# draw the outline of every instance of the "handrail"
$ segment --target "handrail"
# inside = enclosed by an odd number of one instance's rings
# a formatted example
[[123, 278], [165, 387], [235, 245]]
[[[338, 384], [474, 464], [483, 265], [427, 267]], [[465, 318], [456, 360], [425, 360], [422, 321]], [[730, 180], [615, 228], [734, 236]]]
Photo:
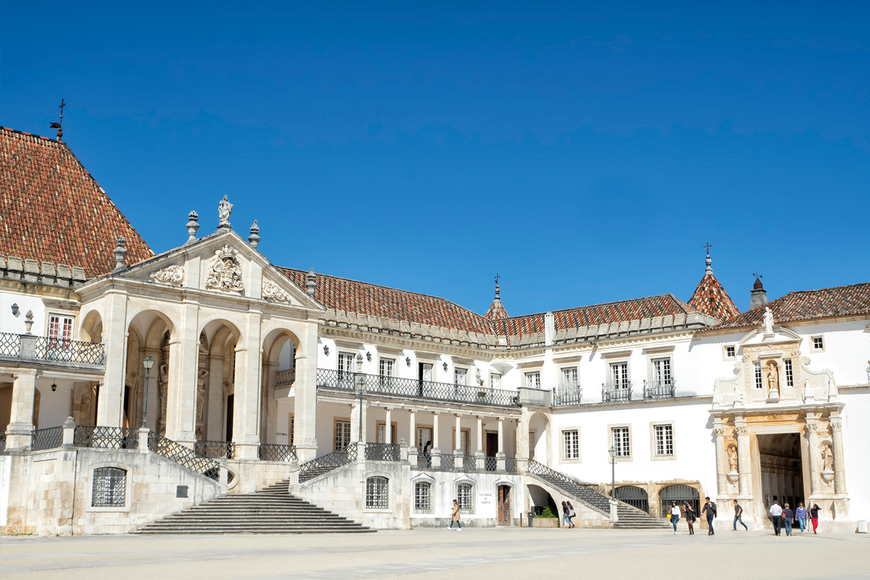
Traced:
[[582, 401], [582, 388], [578, 386], [573, 386], [568, 388], [563, 388], [555, 391], [552, 397], [552, 406], [556, 407], [561, 406], [579, 405]]
[[644, 400], [659, 399], [675, 398], [675, 380], [672, 379], [668, 381], [650, 381], [649, 384], [644, 380]]
[[401, 455], [400, 446], [397, 444], [391, 444], [367, 442], [365, 446], [365, 460], [390, 461], [400, 461]]
[[214, 459], [235, 459], [235, 446], [234, 442], [228, 441], [204, 440], [202, 441], [196, 441], [194, 445], [194, 451], [202, 456]]
[[260, 444], [258, 456], [260, 460], [266, 461], [287, 462], [298, 461], [297, 452], [295, 445], [277, 444]]
[[567, 494], [597, 510], [605, 514], [609, 514], [609, 499], [591, 486], [576, 479], [564, 473], [555, 470], [535, 460], [529, 459], [526, 469], [527, 473], [537, 476]]
[[148, 435], [148, 446], [151, 451], [215, 481], [219, 481], [220, 463], [216, 460], [205, 457], [186, 447], [151, 430]]
[[303, 463], [299, 467], [299, 482], [302, 483], [337, 468], [352, 462], [356, 460], [357, 456], [356, 444], [352, 444], [347, 447], [337, 450], [325, 455]]
[[33, 430], [31, 440], [31, 450], [35, 451], [51, 449], [61, 447], [63, 440], [63, 428], [62, 426]]
[[53, 362], [83, 364], [99, 366], [105, 366], [105, 349], [104, 344], [78, 341], [54, 337], [27, 335], [8, 333], [0, 333], [0, 357]]
[[91, 426], [84, 426], [80, 425], [75, 427], [73, 440], [76, 447], [115, 449], [138, 449], [138, 429], [133, 429], [117, 427]]
[[629, 380], [624, 382], [616, 383], [602, 383], [602, 402], [623, 402], [631, 400], [632, 384]]

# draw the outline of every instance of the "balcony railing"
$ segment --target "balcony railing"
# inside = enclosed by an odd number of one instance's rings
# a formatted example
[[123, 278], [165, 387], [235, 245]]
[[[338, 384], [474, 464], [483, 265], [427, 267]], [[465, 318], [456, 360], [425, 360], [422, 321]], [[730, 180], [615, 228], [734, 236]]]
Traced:
[[644, 381], [644, 399], [646, 400], [667, 399], [675, 397], [675, 383], [674, 379], [669, 381]]
[[365, 460], [388, 461], [400, 461], [401, 457], [400, 446], [396, 444], [377, 443], [369, 442], [365, 445]]
[[75, 427], [74, 434], [74, 446], [79, 447], [114, 449], [137, 449], [139, 444], [138, 435], [138, 429], [114, 427], [92, 426], [84, 426], [80, 425]]
[[553, 393], [552, 400], [552, 404], [554, 407], [565, 406], [578, 405], [581, 403], [582, 395], [582, 388], [578, 385], [561, 386]]
[[63, 440], [63, 427], [57, 426], [33, 431], [31, 445], [31, 449], [35, 451], [51, 449], [61, 447]]
[[41, 336], [0, 333], [0, 358], [8, 358], [65, 364], [80, 364], [96, 366], [105, 366], [105, 350], [103, 344], [77, 341]]
[[287, 462], [298, 461], [297, 453], [295, 445], [277, 444], [260, 444], [259, 449], [259, 459], [265, 461]]
[[317, 369], [317, 387], [322, 388], [337, 389], [351, 391], [356, 390], [356, 382], [360, 381], [362, 388], [368, 393], [376, 393], [404, 397], [508, 407], [519, 407], [518, 393], [513, 391], [457, 384], [422, 381], [416, 379], [348, 372], [329, 369]]
[[206, 440], [201, 441], [196, 441], [194, 445], [194, 451], [202, 456], [213, 459], [233, 459], [235, 455], [234, 443], [226, 441]]
[[602, 402], [608, 403], [615, 402], [626, 402], [631, 400], [631, 382], [629, 381], [618, 383], [617, 384], [607, 383], [602, 384]]
[[288, 387], [292, 385], [295, 381], [296, 370], [294, 369], [287, 370], [277, 371], [276, 375], [278, 387]]

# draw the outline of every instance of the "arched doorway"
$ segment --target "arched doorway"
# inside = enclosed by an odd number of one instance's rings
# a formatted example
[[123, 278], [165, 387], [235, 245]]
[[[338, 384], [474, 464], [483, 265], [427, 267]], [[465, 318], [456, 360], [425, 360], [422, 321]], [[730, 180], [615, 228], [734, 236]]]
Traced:
[[615, 489], [614, 494], [616, 499], [649, 513], [649, 507], [648, 494], [645, 489], [635, 486], [622, 486]]
[[693, 507], [695, 514], [700, 515], [700, 494], [697, 489], [688, 485], [680, 484], [665, 487], [659, 492], [660, 506], [660, 513], [661, 517], [665, 517], [670, 511], [670, 507], [672, 502], [676, 501], [680, 507], [688, 501]]
[[544, 414], [535, 412], [531, 417], [529, 421], [529, 458], [545, 464], [550, 464], [549, 449], [549, 427], [550, 423], [548, 419]]
[[295, 445], [295, 411], [296, 356], [299, 351], [299, 338], [287, 329], [276, 329], [267, 334], [263, 342], [263, 362], [261, 386], [260, 425], [260, 443]]
[[233, 324], [224, 320], [212, 320], [203, 326], [199, 336], [197, 372], [196, 414], [195, 418], [197, 447], [206, 455], [217, 456], [231, 455], [229, 443], [233, 441], [237, 355], [236, 348], [240, 339], [240, 332]]
[[[138, 313], [131, 319], [127, 333], [127, 345], [124, 388], [122, 394], [122, 419], [127, 426], [136, 428], [141, 425], [143, 413], [146, 414], [146, 426], [165, 435], [167, 412], [166, 414], [169, 359], [169, 341], [174, 326], [162, 312], [147, 310]], [[149, 378], [148, 401], [145, 406], [145, 372], [143, 361], [149, 354], [155, 361], [154, 367], [148, 372]]]
[[547, 507], [559, 519], [561, 512], [559, 506], [549, 493], [543, 488], [537, 485], [529, 484], [527, 486], [529, 502], [529, 511], [533, 512], [536, 517], [541, 516]]

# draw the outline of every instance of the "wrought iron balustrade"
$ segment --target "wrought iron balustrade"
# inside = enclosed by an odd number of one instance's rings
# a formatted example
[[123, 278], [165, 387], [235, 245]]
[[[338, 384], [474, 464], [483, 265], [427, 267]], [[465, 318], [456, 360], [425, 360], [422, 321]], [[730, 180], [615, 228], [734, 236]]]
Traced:
[[60, 363], [81, 364], [96, 366], [105, 366], [105, 349], [103, 344], [77, 341], [53, 337], [0, 333], [0, 357]]
[[496, 457], [486, 456], [485, 461], [484, 467], [485, 471], [497, 471], [498, 467], [498, 460]]
[[450, 453], [445, 453], [440, 456], [440, 469], [446, 471], [453, 471], [455, 468], [454, 454]]
[[365, 446], [365, 460], [390, 461], [400, 461], [401, 457], [400, 446], [397, 444], [375, 443], [368, 442]]
[[477, 464], [476, 457], [471, 455], [463, 455], [463, 465], [462, 470], [466, 472], [477, 472]]
[[666, 399], [675, 397], [675, 380], [669, 381], [644, 381], [644, 400]]
[[505, 457], [505, 473], [517, 473], [518, 471], [516, 457]]
[[554, 407], [563, 406], [580, 405], [582, 398], [582, 389], [578, 386], [571, 386], [569, 387], [561, 387], [554, 392], [552, 398], [552, 404]]
[[357, 457], [357, 449], [355, 444], [352, 444], [347, 447], [337, 450], [325, 455], [300, 464], [299, 478], [299, 482], [302, 483], [342, 466], [355, 461]]
[[6, 435], [5, 431], [1, 431], [3, 432], [0, 432], [0, 452], [1, 452], [5, 451], [6, 447]]
[[288, 370], [282, 370], [276, 372], [277, 386], [281, 387], [286, 386], [291, 386], [295, 381], [296, 369], [290, 369]]
[[235, 457], [235, 447], [233, 442], [229, 441], [204, 440], [195, 442], [194, 447], [194, 451], [202, 456], [214, 459], [223, 459], [221, 458], [232, 459]]
[[431, 456], [428, 456], [420, 452], [417, 456], [417, 469], [426, 469], [431, 468]]
[[606, 383], [602, 384], [602, 402], [608, 403], [613, 402], [626, 402], [631, 400], [631, 394], [632, 388], [630, 380], [625, 382], [615, 383]]
[[32, 431], [31, 449], [34, 451], [52, 449], [61, 447], [63, 440], [63, 427], [59, 426]]
[[138, 449], [138, 429], [121, 428], [117, 427], [87, 426], [76, 426], [74, 432], [74, 446], [79, 447], [114, 449]]
[[220, 479], [220, 464], [217, 460], [206, 457], [189, 448], [163, 436], [151, 430], [148, 436], [148, 446], [151, 451], [183, 466], [193, 471], [216, 481]]
[[259, 449], [259, 459], [265, 461], [287, 462], [298, 461], [297, 453], [295, 445], [277, 444], [260, 444]]
[[353, 391], [360, 387], [367, 393], [376, 393], [411, 398], [416, 398], [507, 407], [519, 407], [518, 393], [514, 391], [449, 383], [444, 383], [384, 375], [375, 375], [360, 373], [354, 373], [329, 369], [317, 369], [317, 386], [323, 388], [339, 389]]

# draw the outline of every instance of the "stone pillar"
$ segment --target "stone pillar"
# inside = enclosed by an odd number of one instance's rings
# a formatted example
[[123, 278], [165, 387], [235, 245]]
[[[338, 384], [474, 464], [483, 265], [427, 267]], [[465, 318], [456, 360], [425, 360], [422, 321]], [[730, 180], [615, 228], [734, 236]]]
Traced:
[[498, 448], [496, 457], [497, 459], [497, 467], [498, 471], [504, 471], [506, 468], [506, 458], [503, 449], [504, 442], [503, 427], [504, 419], [500, 416], [498, 419], [498, 439], [497, 448]]
[[185, 302], [182, 307], [181, 323], [172, 333], [170, 339], [170, 363], [169, 374], [166, 437], [192, 448], [196, 439], [195, 431], [196, 423], [196, 396], [199, 355], [199, 342], [198, 305], [191, 302]]
[[[311, 321], [307, 324], [304, 335], [300, 339], [301, 344], [297, 346], [295, 385], [295, 443], [300, 463], [316, 458], [317, 453], [317, 447], [315, 427], [316, 423], [316, 400], [317, 396], [316, 383], [317, 357], [317, 321]], [[365, 422], [362, 429], [365, 436]]]
[[818, 421], [814, 414], [808, 413], [806, 421], [806, 426], [805, 431], [807, 442], [810, 473], [811, 490], [810, 495], [811, 499], [819, 494], [823, 491], [820, 476], [821, 468], [818, 455], [819, 451], [818, 438]]
[[99, 391], [96, 426], [122, 427], [122, 415], [123, 395], [126, 377], [127, 317], [127, 296], [118, 290], [110, 290], [107, 302], [107, 309], [102, 336], [105, 347], [106, 361], [106, 369], [103, 382]]
[[[242, 331], [242, 337], [236, 348], [236, 378], [234, 388], [234, 412], [233, 435], [237, 459], [258, 459], [260, 441], [259, 432], [261, 360], [260, 312], [252, 308], [248, 313], [245, 327]], [[298, 427], [300, 421], [297, 414], [296, 423]], [[299, 462], [307, 460], [299, 456]], [[299, 448], [297, 442], [297, 455]]]
[[475, 454], [476, 460], [476, 467], [479, 471], [485, 469], [485, 455], [483, 449], [483, 419], [481, 416], [477, 416], [477, 432], [476, 437], [477, 441]]
[[418, 451], [416, 443], [416, 421], [415, 417], [416, 411], [410, 408], [409, 413], [410, 434], [408, 450], [408, 459], [409, 463], [412, 467], [416, 467], [418, 463], [417, 459]]
[[455, 416], [455, 432], [454, 455], [462, 455], [464, 451], [461, 446], [461, 416], [457, 413]]
[[226, 439], [226, 431], [222, 429], [223, 425], [224, 402], [223, 381], [223, 376], [224, 360], [223, 356], [211, 355], [210, 359], [208, 381], [206, 431], [205, 436], [207, 440], [222, 441]]
[[385, 423], [384, 442], [387, 444], [392, 444], [391, 429], [391, 408], [387, 407], [385, 409]]
[[431, 466], [434, 468], [440, 468], [441, 463], [440, 460], [441, 452], [439, 446], [439, 412], [433, 412], [433, 447], [431, 451]]
[[519, 471], [525, 471], [529, 458], [529, 428], [530, 414], [524, 408], [521, 418], [517, 420], [516, 443], [516, 452], [517, 466]]
[[728, 462], [726, 454], [724, 437], [725, 433], [724, 422], [720, 419], [714, 419], [714, 430], [716, 441], [717, 484], [718, 488], [717, 497], [722, 498], [726, 497], [728, 489], [727, 476], [729, 469]]
[[745, 501], [751, 498], [752, 480], [751, 472], [750, 439], [745, 419], [740, 418], [735, 420], [738, 448], [739, 489], [739, 497]]
[[6, 449], [23, 451], [31, 449], [33, 425], [33, 413], [36, 387], [35, 383], [38, 372], [34, 369], [20, 369], [13, 375], [13, 381], [12, 402], [10, 412], [10, 421], [6, 429], [7, 438], [6, 443]]
[[835, 477], [834, 475], [835, 492], [838, 496], [847, 494], [846, 485], [844, 463], [844, 453], [842, 433], [842, 419], [839, 414], [831, 413], [830, 423], [832, 431]]
[[[62, 441], [62, 448], [67, 449], [71, 449], [74, 447], [75, 439], [75, 423], [72, 417], [69, 415], [63, 424]], [[143, 431], [146, 433], [145, 446], [147, 452], [147, 430], [139, 429], [140, 437], [141, 442], [141, 434]]]

